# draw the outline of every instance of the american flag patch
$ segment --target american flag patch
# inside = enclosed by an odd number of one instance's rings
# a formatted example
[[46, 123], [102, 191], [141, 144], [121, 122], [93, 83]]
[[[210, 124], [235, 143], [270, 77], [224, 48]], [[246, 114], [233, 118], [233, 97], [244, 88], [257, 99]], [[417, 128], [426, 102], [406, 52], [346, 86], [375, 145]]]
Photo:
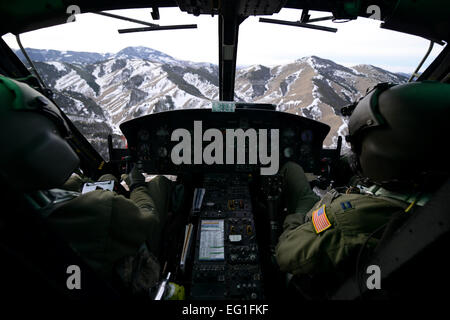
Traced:
[[312, 221], [315, 229], [317, 233], [319, 233], [331, 227], [331, 224], [328, 219], [326, 215], [325, 209], [325, 205], [323, 205], [312, 213]]

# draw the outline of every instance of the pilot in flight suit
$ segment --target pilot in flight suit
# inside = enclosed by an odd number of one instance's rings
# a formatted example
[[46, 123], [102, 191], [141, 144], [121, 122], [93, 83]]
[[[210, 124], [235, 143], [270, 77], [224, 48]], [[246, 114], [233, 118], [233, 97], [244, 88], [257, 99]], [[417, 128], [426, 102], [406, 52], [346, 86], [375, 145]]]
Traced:
[[[389, 221], [393, 214], [408, 207], [408, 202], [363, 194], [340, 194], [336, 192], [330, 192], [320, 199], [311, 189], [302, 168], [298, 164], [289, 162], [281, 170], [284, 183], [283, 190], [286, 190], [286, 208], [291, 214], [286, 216], [283, 226], [284, 231], [280, 237], [276, 250], [276, 257], [281, 270], [296, 275], [318, 275], [333, 272], [338, 279], [332, 279], [340, 282], [345, 277], [345, 273], [336, 272], [345, 268], [348, 259], [355, 256], [370, 234]], [[377, 242], [377, 238], [372, 238], [367, 244], [368, 249], [374, 247]]]
[[334, 190], [330, 191], [321, 199], [311, 190], [301, 166], [293, 163], [286, 164], [280, 172], [284, 178], [283, 194], [288, 212], [283, 225], [284, 231], [280, 237], [276, 250], [276, 258], [281, 270], [295, 275], [330, 279], [336, 286], [355, 271], [355, 262], [360, 248], [365, 244], [367, 249], [374, 248], [379, 241], [380, 234], [369, 237], [376, 230], [388, 223], [395, 213], [410, 212], [414, 205], [424, 205], [432, 192], [448, 178], [449, 170], [442, 157], [433, 157], [433, 145], [444, 145], [449, 136], [446, 122], [450, 117], [450, 85], [437, 82], [422, 82], [394, 86], [385, 84], [377, 86], [364, 98], [358, 102], [349, 120], [349, 139], [353, 153], [353, 167], [359, 176], [367, 178], [373, 185], [368, 192], [341, 194]]
[[[64, 180], [79, 164], [79, 158], [67, 141], [71, 139], [70, 127], [66, 123], [59, 110], [51, 101], [25, 83], [0, 76], [0, 101], [1, 137], [0, 144], [6, 152], [2, 154], [0, 175], [12, 188], [21, 192], [39, 191], [40, 197], [38, 202], [30, 200], [31, 204], [57, 234], [69, 244], [85, 261], [94, 270], [107, 281], [111, 282], [119, 276], [123, 285], [135, 293], [148, 294], [148, 289], [158, 280], [160, 267], [157, 259], [161, 238], [161, 231], [166, 221], [171, 201], [172, 187], [173, 183], [164, 177], [157, 177], [147, 184], [142, 174], [135, 168], [125, 179], [131, 189], [130, 200], [109, 190], [97, 190], [82, 194], [80, 192], [85, 182], [93, 182], [88, 179], [73, 175], [64, 184]], [[99, 180], [117, 180], [111, 175], [104, 175]], [[20, 126], [25, 125], [29, 130], [16, 130]]]
[[[48, 221], [69, 243], [73, 249], [77, 251], [90, 266], [107, 280], [111, 280], [116, 272], [123, 278], [128, 278], [130, 283], [126, 284], [133, 287], [134, 291], [143, 291], [155, 284], [159, 276], [160, 266], [156, 257], [159, 253], [161, 237], [161, 232], [166, 221], [169, 209], [173, 185], [172, 181], [162, 176], [156, 177], [147, 183], [144, 177], [135, 166], [129, 175], [122, 176], [130, 189], [130, 200], [109, 190], [95, 190], [75, 197], [52, 211], [48, 217]], [[62, 189], [79, 192], [85, 182], [93, 182], [89, 179], [73, 174], [62, 187]], [[99, 181], [113, 180], [117, 181], [114, 176], [108, 174], [100, 177]], [[140, 277], [138, 282], [132, 274], [132, 273]], [[139, 266], [142, 270], [130, 270]], [[137, 259], [140, 263], [132, 262]]]

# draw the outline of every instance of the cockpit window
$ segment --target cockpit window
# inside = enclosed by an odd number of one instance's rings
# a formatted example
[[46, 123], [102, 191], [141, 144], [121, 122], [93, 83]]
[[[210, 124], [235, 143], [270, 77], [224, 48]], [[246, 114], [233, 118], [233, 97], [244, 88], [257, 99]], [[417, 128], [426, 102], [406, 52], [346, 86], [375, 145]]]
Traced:
[[[347, 135], [347, 123], [340, 113], [340, 109], [362, 96], [370, 88], [381, 82], [389, 82], [400, 83], [407, 82], [426, 52], [430, 42], [421, 38], [380, 28], [381, 21], [366, 18], [362, 18], [344, 23], [337, 23], [330, 21], [313, 22], [310, 24], [339, 29], [335, 33], [292, 26], [259, 22], [260, 17], [249, 17], [240, 26], [240, 34], [237, 58], [238, 69], [235, 82], [236, 98], [243, 101], [276, 104], [279, 110], [300, 115], [330, 124], [331, 130], [324, 142], [325, 147], [335, 147], [338, 136]], [[301, 10], [283, 9], [279, 13], [270, 17], [272, 19], [296, 22], [300, 20]], [[435, 45], [422, 71], [442, 50], [441, 46]], [[330, 13], [311, 11], [310, 19], [330, 16]]]
[[[134, 23], [90, 13], [76, 15], [76, 22], [29, 32], [21, 35], [22, 42], [47, 86], [53, 91], [57, 103], [104, 158], [108, 160], [107, 137], [112, 134], [114, 147], [124, 147], [125, 141], [118, 126], [125, 121], [148, 114], [183, 108], [211, 108], [211, 101], [219, 99], [218, 40], [218, 16], [193, 16], [172, 8], [161, 9], [161, 20], [153, 21], [147, 9], [108, 11], [112, 13], [161, 25], [198, 24], [196, 29], [137, 32], [118, 34], [119, 29], [143, 27]], [[340, 115], [340, 108], [360, 97], [370, 87], [380, 82], [406, 82], [425, 53], [428, 45], [427, 40], [378, 28], [381, 21], [360, 18], [355, 21], [339, 24], [327, 21], [315, 24], [339, 29], [336, 33], [259, 22], [259, 17], [248, 17], [240, 26], [234, 101], [275, 104], [278, 110], [300, 115], [329, 124], [332, 130], [324, 142], [325, 147], [336, 147], [337, 137], [346, 134], [347, 123]], [[296, 21], [300, 19], [300, 11], [285, 9], [269, 18]], [[25, 61], [12, 35], [3, 37], [21, 59]], [[442, 47], [436, 46], [427, 63], [436, 57]], [[330, 15], [326, 13], [311, 12], [312, 18]]]
[[[153, 31], [119, 34], [118, 29], [142, 27], [138, 24], [90, 13], [76, 15], [75, 22], [29, 32], [21, 35], [22, 43], [45, 83], [54, 93], [54, 97], [57, 103], [103, 157], [108, 160], [107, 141], [108, 135], [112, 134], [114, 147], [124, 147], [125, 143], [119, 126], [122, 122], [151, 113], [184, 108], [204, 108], [210, 106], [210, 100], [218, 99], [217, 36], [217, 17], [205, 16], [196, 17], [183, 13], [178, 9], [169, 8], [160, 10], [161, 20], [152, 21], [149, 9], [107, 11], [111, 13], [160, 25], [174, 25], [197, 24], [197, 29]], [[12, 35], [7, 35], [3, 38], [11, 46], [22, 61], [27, 64], [25, 58]]]

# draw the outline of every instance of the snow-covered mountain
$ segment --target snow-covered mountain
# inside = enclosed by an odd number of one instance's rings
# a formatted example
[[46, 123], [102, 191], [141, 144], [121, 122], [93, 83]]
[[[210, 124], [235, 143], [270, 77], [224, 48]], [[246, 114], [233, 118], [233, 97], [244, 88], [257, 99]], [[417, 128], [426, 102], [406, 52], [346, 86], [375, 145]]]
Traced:
[[326, 123], [331, 127], [330, 133], [324, 142], [327, 147], [335, 146], [338, 135], [345, 135], [347, 128], [346, 120], [340, 116], [340, 108], [351, 103], [360, 97], [370, 88], [380, 82], [388, 82], [401, 83], [406, 81], [406, 77], [369, 65], [360, 65], [348, 68], [331, 61], [314, 56], [299, 59], [289, 64], [276, 66], [271, 68], [259, 65], [249, 67], [238, 71], [236, 81], [236, 93], [238, 97], [246, 101], [272, 103], [277, 105], [279, 110], [294, 113]]
[[[26, 48], [26, 52], [32, 61], [47, 62], [52, 61], [56, 61], [70, 63], [88, 64], [107, 59], [113, 55], [109, 54], [110, 53], [105, 54], [90, 52], [83, 52], [50, 50], [40, 49]], [[23, 54], [20, 50], [16, 50], [15, 53], [21, 60], [25, 61]]]
[[[46, 83], [56, 94], [56, 100], [82, 130], [102, 155], [106, 155], [106, 143], [102, 143], [108, 133], [114, 132], [117, 141], [121, 133], [118, 125], [124, 121], [150, 113], [183, 108], [203, 108], [211, 106], [211, 100], [218, 100], [218, 67], [212, 64], [181, 61], [159, 51], [144, 47], [128, 47], [115, 54], [106, 54], [49, 50], [27, 49], [32, 60], [37, 61], [36, 66]], [[407, 80], [405, 76], [397, 74], [369, 65], [360, 65], [349, 68], [328, 60], [313, 56], [302, 58], [288, 64], [271, 67], [256, 65], [240, 68], [236, 73], [235, 96], [236, 101], [273, 103], [277, 105], [278, 110], [298, 114], [324, 122], [331, 126], [331, 131], [324, 144], [328, 147], [334, 146], [338, 135], [345, 135], [347, 128], [346, 121], [340, 115], [339, 110], [365, 93], [367, 89], [380, 82], [390, 82], [401, 83]]]

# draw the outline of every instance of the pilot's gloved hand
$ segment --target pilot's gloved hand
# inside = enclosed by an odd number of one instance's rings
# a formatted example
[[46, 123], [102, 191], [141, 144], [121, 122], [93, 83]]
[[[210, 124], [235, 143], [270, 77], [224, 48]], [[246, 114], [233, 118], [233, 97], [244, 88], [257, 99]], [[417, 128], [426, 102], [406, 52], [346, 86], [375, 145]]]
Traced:
[[121, 177], [126, 183], [131, 191], [140, 186], [145, 186], [146, 184], [144, 175], [140, 172], [136, 165], [135, 164], [129, 174], [123, 174]]

